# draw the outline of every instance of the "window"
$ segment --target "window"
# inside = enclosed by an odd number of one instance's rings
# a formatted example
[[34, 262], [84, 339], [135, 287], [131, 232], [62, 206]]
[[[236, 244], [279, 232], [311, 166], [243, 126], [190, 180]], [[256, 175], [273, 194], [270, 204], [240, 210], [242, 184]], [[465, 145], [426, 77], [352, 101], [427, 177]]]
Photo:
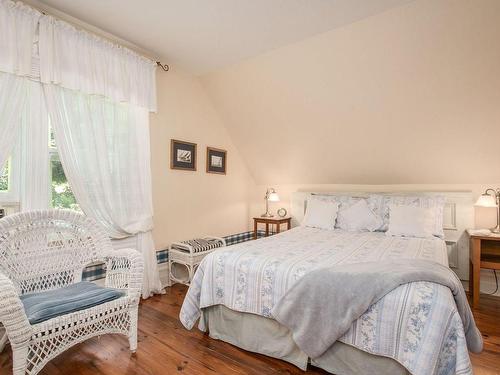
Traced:
[[57, 149], [53, 131], [51, 127], [49, 127], [49, 150], [50, 156], [49, 160], [50, 164], [49, 168], [51, 185], [51, 206], [54, 208], [60, 208], [69, 209], [77, 211], [81, 211], [81, 210], [72, 191], [71, 187], [66, 177]]
[[7, 192], [9, 191], [10, 181], [10, 160], [9, 158], [3, 167], [0, 171], [0, 192]]

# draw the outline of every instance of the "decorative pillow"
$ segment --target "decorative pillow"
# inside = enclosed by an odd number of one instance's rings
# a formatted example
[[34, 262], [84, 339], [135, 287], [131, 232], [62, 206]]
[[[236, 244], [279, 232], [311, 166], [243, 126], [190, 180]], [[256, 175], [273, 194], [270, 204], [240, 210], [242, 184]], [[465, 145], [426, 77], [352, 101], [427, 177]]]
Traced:
[[344, 209], [340, 208], [337, 217], [337, 226], [341, 229], [349, 231], [374, 231], [380, 228], [384, 221], [370, 209], [366, 200], [364, 199], [358, 199], [355, 203]]
[[437, 213], [436, 207], [427, 208], [404, 205], [389, 205], [389, 217], [390, 215], [389, 226], [386, 235], [391, 236], [399, 236], [418, 237], [429, 238], [434, 236], [435, 217]]
[[[344, 210], [352, 206], [361, 200], [365, 199], [361, 197], [355, 197], [348, 195], [329, 195], [327, 194], [323, 195], [319, 194], [315, 194], [310, 198], [315, 199], [322, 201], [331, 202], [339, 202], [339, 213]], [[339, 228], [347, 230], [347, 222], [346, 224], [342, 215], [338, 215], [336, 221], [335, 228]]]
[[339, 203], [335, 201], [328, 201], [312, 198], [307, 199], [307, 206], [305, 216], [302, 222], [303, 226], [318, 228], [322, 229], [333, 230], [335, 226], [335, 222], [337, 214]]
[[382, 219], [384, 223], [379, 230], [384, 231], [388, 230], [389, 220], [389, 205], [401, 205], [425, 208], [435, 208], [436, 212], [433, 230], [433, 235], [444, 239], [443, 224], [443, 220], [445, 200], [446, 200], [444, 196], [435, 195], [423, 196], [397, 196], [374, 194], [369, 196], [368, 200], [368, 204], [371, 210]]

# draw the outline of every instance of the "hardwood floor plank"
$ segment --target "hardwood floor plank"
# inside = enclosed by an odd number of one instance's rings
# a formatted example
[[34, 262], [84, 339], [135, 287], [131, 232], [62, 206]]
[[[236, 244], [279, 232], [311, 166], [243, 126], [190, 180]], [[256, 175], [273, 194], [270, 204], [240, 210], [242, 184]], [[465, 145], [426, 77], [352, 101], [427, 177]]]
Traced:
[[[127, 338], [117, 335], [107, 335], [89, 340], [70, 349], [49, 363], [40, 374], [47, 375], [159, 375], [180, 373], [188, 375], [216, 374], [233, 375], [304, 374], [304, 372], [292, 365], [282, 361], [243, 350], [224, 342], [212, 339], [207, 335], [195, 329], [188, 331], [184, 329], [177, 317], [187, 288], [181, 285], [176, 285], [168, 289], [165, 295], [153, 297], [141, 303], [139, 325], [138, 350], [135, 356], [129, 352]], [[477, 324], [483, 335], [486, 349], [480, 354], [470, 354], [475, 374], [482, 375], [500, 374], [500, 298], [481, 296], [480, 306], [473, 310]], [[12, 362], [10, 346], [0, 356], [0, 375], [11, 374]], [[310, 367], [306, 374], [327, 374], [323, 370]]]

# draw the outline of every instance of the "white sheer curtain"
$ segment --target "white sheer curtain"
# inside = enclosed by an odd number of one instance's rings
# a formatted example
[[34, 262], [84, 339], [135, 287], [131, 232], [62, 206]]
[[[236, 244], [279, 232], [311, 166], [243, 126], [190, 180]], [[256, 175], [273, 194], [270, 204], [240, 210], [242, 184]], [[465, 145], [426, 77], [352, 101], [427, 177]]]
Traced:
[[28, 88], [29, 82], [26, 77], [32, 74], [32, 59], [33, 46], [37, 31], [38, 21], [41, 13], [22, 3], [9, 0], [0, 0], [0, 170], [13, 150], [13, 145], [17, 143], [17, 139], [20, 133], [22, 112], [25, 108], [25, 104], [28, 96]]
[[48, 133], [49, 135], [48, 115], [42, 86], [40, 82], [32, 81], [28, 81], [27, 100], [22, 116], [21, 157], [21, 174], [20, 205], [21, 211], [26, 211], [38, 209], [48, 209], [50, 196]]
[[67, 23], [48, 16], [41, 16], [40, 21], [39, 41], [40, 49], [40, 72], [41, 82], [58, 84], [63, 87], [81, 91], [87, 94], [97, 94], [105, 96], [116, 102], [125, 102], [146, 108], [153, 112], [156, 111], [156, 63], [125, 48], [117, 45], [97, 36], [75, 28]]
[[17, 76], [9, 73], [0, 73], [0, 169], [3, 167], [11, 152], [18, 136], [21, 123], [21, 111], [23, 110], [27, 95], [28, 82], [26, 78]]
[[85, 94], [53, 85], [47, 84], [44, 88], [51, 121], [55, 131], [56, 140], [65, 172], [78, 202], [86, 214], [97, 219], [108, 231], [113, 238], [122, 238], [133, 235], [138, 235], [138, 250], [143, 254], [145, 265], [145, 276], [143, 290], [143, 298], [148, 298], [151, 294], [163, 292], [157, 268], [156, 255], [151, 231], [153, 226], [152, 218], [153, 214], [151, 190], [151, 179], [149, 139], [149, 114], [147, 109], [128, 104], [117, 103], [101, 96]]
[[41, 14], [32, 8], [27, 6], [20, 2], [15, 2], [8, 0], [0, 0], [0, 71], [21, 75], [30, 75], [32, 67], [32, 49], [39, 18]]

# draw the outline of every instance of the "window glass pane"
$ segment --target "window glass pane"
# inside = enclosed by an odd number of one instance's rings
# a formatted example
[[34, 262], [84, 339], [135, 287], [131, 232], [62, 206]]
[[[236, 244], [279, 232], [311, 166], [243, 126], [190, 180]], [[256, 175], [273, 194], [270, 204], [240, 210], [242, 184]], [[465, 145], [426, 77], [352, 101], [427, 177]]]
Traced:
[[0, 191], [9, 191], [10, 169], [10, 160], [7, 160], [7, 161], [4, 166], [0, 170]]
[[57, 154], [52, 154], [50, 160], [52, 195], [52, 208], [61, 208], [70, 209], [78, 211], [81, 211], [79, 206], [77, 203], [73, 193], [65, 175], [62, 165]]
[[53, 126], [49, 126], [49, 147], [52, 148], [56, 148], [56, 145], [54, 131], [52, 127]]

